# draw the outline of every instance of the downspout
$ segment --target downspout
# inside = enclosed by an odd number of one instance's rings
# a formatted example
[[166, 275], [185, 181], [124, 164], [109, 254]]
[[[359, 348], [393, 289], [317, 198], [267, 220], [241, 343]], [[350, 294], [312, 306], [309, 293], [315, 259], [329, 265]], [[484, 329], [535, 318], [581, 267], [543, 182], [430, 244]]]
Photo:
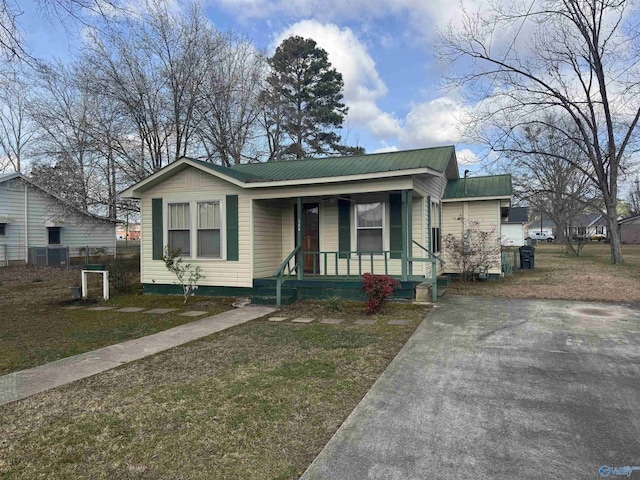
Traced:
[[24, 236], [25, 242], [25, 264], [29, 264], [28, 249], [28, 186], [26, 182], [22, 182], [24, 183], [24, 224], [25, 232]]

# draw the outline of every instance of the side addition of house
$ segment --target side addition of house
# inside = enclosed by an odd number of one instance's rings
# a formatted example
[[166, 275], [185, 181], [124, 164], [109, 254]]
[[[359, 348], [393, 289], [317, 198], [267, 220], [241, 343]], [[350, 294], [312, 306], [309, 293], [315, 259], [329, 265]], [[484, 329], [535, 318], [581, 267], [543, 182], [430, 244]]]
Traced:
[[[437, 275], [448, 271], [442, 240], [444, 233], [463, 235], [464, 225], [459, 216], [477, 217], [481, 224], [496, 227], [499, 240], [501, 207], [509, 204], [511, 185], [509, 176], [460, 179], [454, 147], [440, 147], [427, 149], [347, 157], [238, 165], [228, 168], [188, 158], [180, 159], [123, 192], [123, 196], [141, 199], [141, 279], [145, 292], [172, 293], [179, 291], [162, 260], [164, 249], [179, 250], [189, 263], [200, 266], [206, 278], [200, 282], [199, 295], [251, 295], [256, 300], [290, 301], [299, 298], [320, 298], [337, 295], [347, 298], [361, 298], [362, 273], [394, 275], [403, 285], [395, 295], [413, 299], [416, 284], [434, 282], [434, 294]], [[495, 190], [496, 181], [503, 190]], [[490, 273], [500, 275], [500, 268]]]

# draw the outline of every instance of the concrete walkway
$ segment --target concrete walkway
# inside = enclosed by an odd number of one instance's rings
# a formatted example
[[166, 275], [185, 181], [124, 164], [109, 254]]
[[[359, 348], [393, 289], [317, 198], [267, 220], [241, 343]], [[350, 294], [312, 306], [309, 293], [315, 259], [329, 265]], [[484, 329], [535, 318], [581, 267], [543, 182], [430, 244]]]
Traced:
[[136, 360], [152, 355], [246, 322], [276, 312], [275, 308], [263, 306], [249, 306], [232, 310], [140, 338], [66, 358], [37, 367], [17, 372], [0, 377], [0, 405], [8, 403], [88, 377]]
[[640, 467], [640, 308], [636, 306], [560, 301], [451, 297], [437, 305], [308, 469], [300, 480], [327, 480], [520, 479], [574, 479], [601, 478], [600, 473]]

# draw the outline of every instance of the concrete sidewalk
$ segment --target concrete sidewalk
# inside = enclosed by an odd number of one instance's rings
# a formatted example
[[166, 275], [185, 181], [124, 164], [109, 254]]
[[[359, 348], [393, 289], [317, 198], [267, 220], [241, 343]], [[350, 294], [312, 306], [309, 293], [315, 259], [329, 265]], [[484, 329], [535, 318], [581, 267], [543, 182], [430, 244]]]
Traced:
[[541, 300], [522, 300], [451, 296], [436, 306], [308, 469], [300, 480], [363, 480], [484, 479], [499, 480], [576, 479], [601, 478], [599, 471], [640, 466], [640, 306]]
[[147, 336], [63, 359], [33, 368], [17, 372], [0, 377], [0, 405], [8, 403], [94, 375], [119, 366], [172, 348], [269, 314], [275, 312], [275, 308], [263, 306], [249, 306], [232, 310]]

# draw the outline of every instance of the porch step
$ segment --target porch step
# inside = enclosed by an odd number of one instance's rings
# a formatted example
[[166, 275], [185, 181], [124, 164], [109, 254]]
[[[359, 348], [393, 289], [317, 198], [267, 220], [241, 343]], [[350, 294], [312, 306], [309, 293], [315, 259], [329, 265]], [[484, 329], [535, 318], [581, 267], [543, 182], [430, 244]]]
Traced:
[[438, 297], [442, 297], [446, 292], [447, 291], [447, 287], [446, 286], [442, 286], [438, 284], [437, 295]]
[[[254, 305], [277, 305], [277, 298], [274, 294], [273, 296], [251, 296], [251, 303]], [[290, 305], [294, 303], [298, 298], [294, 295], [282, 295], [281, 300], [281, 304], [282, 306], [286, 305]]]

